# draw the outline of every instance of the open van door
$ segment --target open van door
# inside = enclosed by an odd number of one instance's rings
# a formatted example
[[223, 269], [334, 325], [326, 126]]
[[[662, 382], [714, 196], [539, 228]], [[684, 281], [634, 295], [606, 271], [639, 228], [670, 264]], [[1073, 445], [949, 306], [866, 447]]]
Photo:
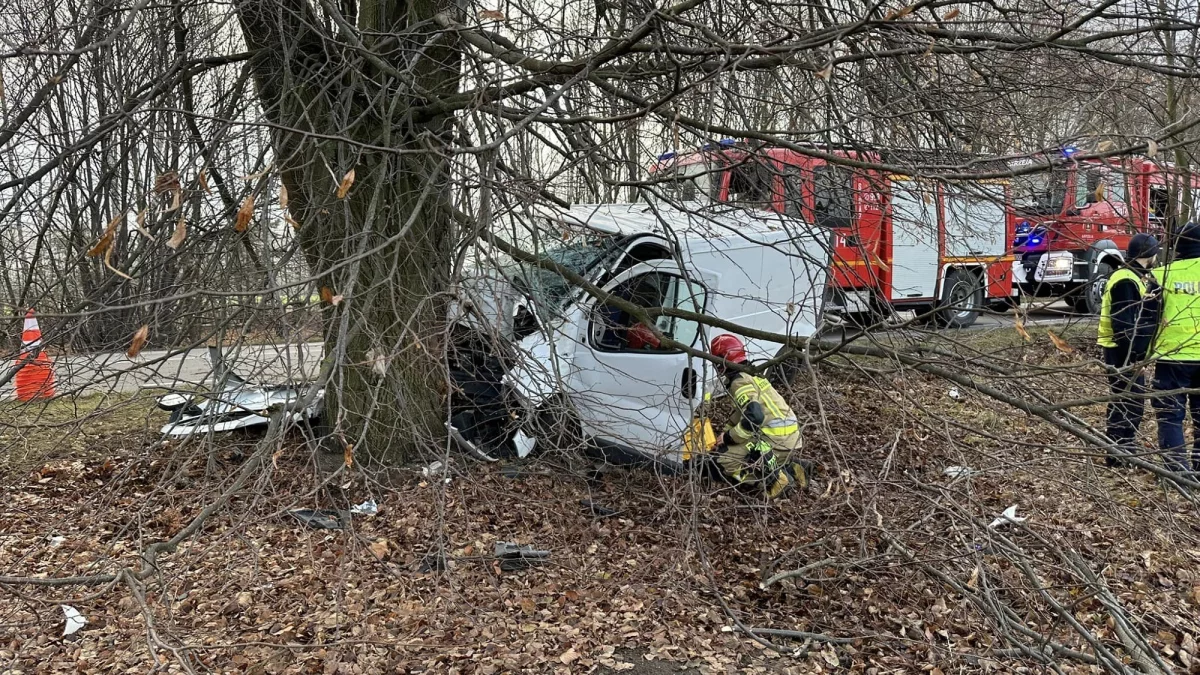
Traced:
[[[569, 386], [583, 432], [597, 443], [609, 459], [650, 459], [674, 466], [679, 464], [681, 435], [691, 420], [692, 409], [700, 403], [702, 385], [700, 365], [684, 352], [660, 346], [649, 331], [626, 312], [593, 298], [586, 305], [581, 342], [575, 353]], [[607, 282], [603, 290], [647, 309], [661, 307], [700, 313], [704, 312], [706, 290], [694, 274], [684, 276], [675, 260], [659, 260], [635, 265]], [[655, 321], [659, 332], [691, 347], [699, 343], [700, 323], [661, 315]]]

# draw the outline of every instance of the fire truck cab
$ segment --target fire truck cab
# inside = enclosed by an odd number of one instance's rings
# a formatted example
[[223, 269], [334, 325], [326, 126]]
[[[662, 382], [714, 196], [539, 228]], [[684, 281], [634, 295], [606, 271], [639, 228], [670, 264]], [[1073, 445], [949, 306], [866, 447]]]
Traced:
[[[1200, 191], [1200, 177], [1187, 177], [1168, 164], [1141, 157], [1108, 160], [1093, 160], [1067, 163], [1047, 171], [1013, 177], [1013, 278], [1020, 293], [1034, 297], [1066, 299], [1079, 313], [1098, 313], [1108, 278], [1122, 263], [1130, 237], [1141, 231], [1163, 237], [1184, 213], [1184, 193]], [[1019, 171], [1037, 161], [1031, 158], [1011, 161], [1010, 166]], [[1069, 159], [1075, 152], [1069, 148], [1063, 154]]]
[[833, 263], [826, 299], [826, 311], [860, 324], [873, 324], [895, 310], [913, 310], [948, 327], [970, 326], [985, 307], [1011, 304], [1015, 292], [1011, 275], [1010, 240], [1012, 236], [1006, 181], [949, 183], [849, 166], [835, 159], [874, 164], [922, 161], [915, 153], [881, 155], [846, 149], [814, 148], [814, 155], [777, 147], [752, 147], [726, 140], [693, 153], [665, 153], [651, 169], [654, 188], [673, 201], [707, 200], [769, 210], [804, 219], [831, 231]]

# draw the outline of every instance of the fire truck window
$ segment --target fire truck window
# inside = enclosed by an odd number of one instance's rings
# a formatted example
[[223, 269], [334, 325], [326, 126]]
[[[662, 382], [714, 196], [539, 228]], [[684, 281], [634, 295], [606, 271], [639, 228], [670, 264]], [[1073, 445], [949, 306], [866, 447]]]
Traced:
[[1060, 169], [1055, 171], [1020, 175], [1013, 178], [1012, 191], [1014, 204], [1021, 212], [1046, 215], [1060, 213], [1063, 207], [1067, 190], [1067, 172]]
[[818, 225], [837, 228], [850, 227], [852, 219], [853, 210], [852, 173], [837, 166], [824, 165], [813, 169], [814, 202], [814, 214]]
[[802, 217], [803, 213], [803, 188], [802, 177], [798, 168], [792, 167], [785, 169], [784, 178], [784, 211], [785, 215], [796, 217]]
[[1105, 201], [1123, 203], [1127, 202], [1127, 193], [1126, 174], [1119, 172], [1114, 172], [1105, 177]]
[[1077, 208], [1085, 204], [1095, 203], [1097, 199], [1096, 193], [1097, 189], [1101, 183], [1102, 177], [1098, 170], [1090, 170], [1085, 173], [1083, 172], [1077, 174], [1075, 197], [1075, 204]]
[[770, 168], [761, 162], [751, 161], [746, 161], [732, 167], [728, 192], [728, 202], [764, 208], [769, 206], [772, 200], [772, 186], [774, 175]]

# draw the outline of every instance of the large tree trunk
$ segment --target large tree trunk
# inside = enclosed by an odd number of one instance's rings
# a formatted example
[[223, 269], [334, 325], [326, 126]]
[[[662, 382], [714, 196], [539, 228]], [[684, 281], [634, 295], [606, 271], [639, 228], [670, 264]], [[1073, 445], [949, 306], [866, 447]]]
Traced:
[[[273, 136], [275, 162], [289, 196], [289, 212], [299, 225], [298, 237], [309, 264], [331, 294], [345, 299], [325, 309], [326, 357], [341, 360], [326, 393], [326, 416], [334, 442], [354, 444], [356, 454], [402, 462], [441, 432], [445, 409], [445, 374], [440, 359], [454, 232], [450, 209], [448, 161], [442, 151], [450, 136], [451, 117], [434, 113], [414, 115], [412, 109], [456, 91], [459, 77], [458, 54], [446, 36], [434, 37], [431, 18], [444, 8], [440, 2], [362, 1], [355, 28], [355, 17], [321, 17], [303, 0], [242, 0], [237, 6], [246, 41], [255, 52], [254, 75], [266, 116], [277, 126]], [[337, 196], [340, 181], [353, 168], [355, 183], [344, 198]], [[319, 26], [340, 23], [336, 38], [321, 32]], [[336, 346], [344, 339], [346, 350], [340, 355]]]

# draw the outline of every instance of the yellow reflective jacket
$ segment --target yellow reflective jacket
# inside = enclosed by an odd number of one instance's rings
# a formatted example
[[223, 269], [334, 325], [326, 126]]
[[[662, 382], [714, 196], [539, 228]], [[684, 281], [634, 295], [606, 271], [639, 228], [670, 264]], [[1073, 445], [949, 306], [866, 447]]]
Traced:
[[[745, 444], [757, 438], [768, 441], [773, 449], [789, 452], [801, 448], [801, 440], [797, 419], [793, 411], [783, 398], [766, 379], [743, 373], [738, 373], [729, 381], [727, 389], [737, 405], [728, 431], [734, 443]], [[760, 430], [749, 429], [743, 425], [743, 411], [752, 402], [757, 402], [762, 406], [765, 418]]]

